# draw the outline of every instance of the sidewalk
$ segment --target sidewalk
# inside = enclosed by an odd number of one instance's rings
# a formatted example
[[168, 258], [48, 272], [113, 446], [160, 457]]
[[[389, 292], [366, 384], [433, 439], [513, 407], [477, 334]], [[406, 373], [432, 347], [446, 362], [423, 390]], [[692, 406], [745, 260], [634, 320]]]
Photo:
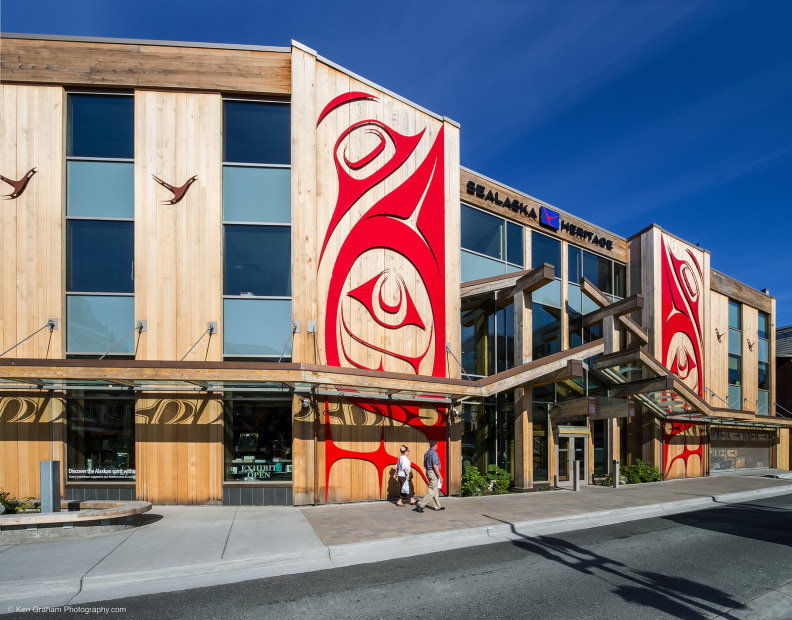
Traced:
[[[188, 506], [156, 506], [145, 516], [147, 524], [136, 529], [94, 537], [4, 546], [0, 535], [0, 614], [19, 606], [51, 606], [83, 603], [326, 569], [597, 526], [688, 511], [792, 492], [792, 479], [765, 478], [766, 471], [749, 473], [612, 488], [582, 487], [581, 492], [559, 491], [476, 498], [444, 498], [445, 511], [418, 513], [383, 502], [299, 508]], [[408, 532], [393, 530], [396, 513], [401, 523], [409, 523]]]

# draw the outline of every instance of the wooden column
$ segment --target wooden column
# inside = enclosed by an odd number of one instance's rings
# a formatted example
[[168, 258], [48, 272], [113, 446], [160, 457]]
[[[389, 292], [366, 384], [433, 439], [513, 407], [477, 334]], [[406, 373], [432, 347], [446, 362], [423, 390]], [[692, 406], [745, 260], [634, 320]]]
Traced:
[[[514, 428], [515, 440], [515, 487], [519, 489], [531, 488], [533, 484], [532, 455], [533, 440], [532, 407], [531, 403], [532, 389], [518, 388], [515, 392]], [[532, 361], [532, 334], [531, 293], [519, 289], [514, 296], [515, 338], [515, 346], [514, 361], [517, 366]]]

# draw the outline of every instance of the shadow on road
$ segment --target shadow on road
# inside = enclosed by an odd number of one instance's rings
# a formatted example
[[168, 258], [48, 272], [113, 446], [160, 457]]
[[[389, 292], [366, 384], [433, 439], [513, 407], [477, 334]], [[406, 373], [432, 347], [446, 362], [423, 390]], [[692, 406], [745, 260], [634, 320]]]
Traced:
[[704, 512], [684, 513], [662, 517], [663, 519], [677, 524], [755, 540], [763, 542], [772, 543], [792, 548], [792, 512], [784, 508], [753, 503], [749, 504], [733, 504], [725, 505], [721, 508], [713, 508]]
[[690, 579], [675, 577], [654, 572], [633, 570], [628, 565], [576, 545], [566, 540], [551, 536], [530, 537], [518, 532], [512, 523], [496, 519], [511, 526], [512, 532], [522, 539], [512, 542], [516, 547], [604, 581], [610, 585], [613, 591], [625, 601], [653, 608], [676, 617], [702, 620], [723, 614], [723, 618], [737, 620], [725, 612], [743, 604], [721, 590]]

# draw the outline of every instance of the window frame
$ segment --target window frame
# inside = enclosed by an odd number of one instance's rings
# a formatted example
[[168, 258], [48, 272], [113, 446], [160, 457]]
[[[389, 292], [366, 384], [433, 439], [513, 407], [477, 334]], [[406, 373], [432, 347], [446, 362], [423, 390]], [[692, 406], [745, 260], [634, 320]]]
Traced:
[[[526, 226], [510, 219], [493, 213], [464, 201], [460, 200], [460, 259], [463, 252], [499, 263], [503, 266], [503, 272], [495, 275], [504, 275], [509, 273], [508, 267], [512, 267], [520, 271], [526, 270], [526, 258], [525, 254], [526, 242], [525, 236]], [[466, 248], [462, 244], [461, 235], [463, 206], [484, 214], [502, 222], [503, 224], [503, 258], [496, 258], [480, 252]], [[522, 229], [522, 264], [520, 265], [513, 263], [508, 260], [509, 253], [508, 240], [508, 229], [509, 225], [513, 225]], [[460, 281], [465, 282], [462, 278], [460, 260]]]

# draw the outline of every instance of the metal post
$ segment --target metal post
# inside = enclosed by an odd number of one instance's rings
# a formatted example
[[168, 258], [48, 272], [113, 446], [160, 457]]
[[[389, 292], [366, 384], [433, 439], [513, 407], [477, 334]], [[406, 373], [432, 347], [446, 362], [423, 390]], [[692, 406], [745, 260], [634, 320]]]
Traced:
[[613, 462], [613, 488], [618, 488], [619, 486], [620, 469], [619, 460], [615, 459]]
[[575, 460], [573, 462], [573, 491], [578, 492], [580, 489], [580, 465], [581, 461]]
[[47, 513], [60, 512], [61, 508], [60, 487], [60, 461], [40, 461], [40, 487], [41, 491], [40, 495], [41, 503], [40, 509], [42, 513]]

